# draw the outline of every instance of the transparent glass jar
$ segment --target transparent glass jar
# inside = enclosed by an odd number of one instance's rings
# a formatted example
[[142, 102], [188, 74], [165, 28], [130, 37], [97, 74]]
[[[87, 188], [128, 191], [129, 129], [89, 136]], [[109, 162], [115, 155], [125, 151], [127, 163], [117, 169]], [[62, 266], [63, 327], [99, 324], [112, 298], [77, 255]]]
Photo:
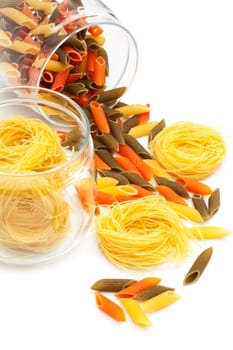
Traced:
[[49, 261], [69, 251], [79, 243], [92, 226], [95, 204], [94, 196], [95, 188], [92, 139], [90, 135], [88, 119], [82, 109], [74, 102], [62, 94], [41, 88], [33, 87], [8, 87], [0, 90], [0, 206], [0, 261], [15, 264], [31, 264]]
[[[33, 0], [2, 0], [0, 4], [0, 86], [22, 85], [41, 86], [71, 95], [81, 104], [83, 100], [80, 96], [88, 98], [97, 91], [109, 90], [120, 86], [128, 88], [134, 77], [137, 67], [138, 53], [136, 44], [132, 35], [120, 22], [108, 7], [99, 0], [53, 0], [49, 1]], [[70, 88], [53, 85], [55, 77], [61, 70], [65, 69], [65, 64], [70, 74], [77, 73], [70, 77], [67, 84], [79, 82], [83, 85], [75, 90], [73, 86]], [[100, 79], [93, 77], [96, 65], [101, 70], [105, 72], [105, 76]], [[96, 57], [101, 57], [97, 64]]]

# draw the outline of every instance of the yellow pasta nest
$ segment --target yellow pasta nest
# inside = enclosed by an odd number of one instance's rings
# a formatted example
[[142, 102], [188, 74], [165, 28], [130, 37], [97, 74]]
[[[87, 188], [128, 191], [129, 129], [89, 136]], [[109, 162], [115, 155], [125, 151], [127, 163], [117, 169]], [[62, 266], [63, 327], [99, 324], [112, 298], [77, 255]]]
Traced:
[[66, 159], [65, 153], [61, 145], [59, 137], [56, 132], [53, 130], [43, 122], [38, 119], [29, 119], [22, 116], [17, 116], [0, 121], [0, 171], [10, 173], [18, 173], [30, 171], [34, 171], [38, 172], [51, 169], [63, 163]]
[[0, 235], [0, 242], [4, 247], [33, 252], [46, 252], [63, 240], [66, 235], [69, 231], [70, 225], [69, 206], [63, 197], [60, 183], [53, 181], [61, 177], [54, 175], [46, 177], [44, 171], [52, 169], [63, 163], [66, 159], [66, 156], [61, 145], [58, 135], [43, 122], [36, 119], [28, 119], [22, 116], [17, 116], [4, 120], [0, 120]]
[[150, 143], [150, 148], [155, 158], [164, 168], [168, 172], [172, 175], [179, 177], [185, 177], [195, 179], [202, 179], [207, 177], [214, 172], [221, 163], [226, 153], [226, 148], [224, 140], [221, 134], [216, 130], [214, 128], [203, 125], [190, 122], [179, 122], [165, 128], [155, 136], [155, 137]]
[[190, 234], [190, 230], [184, 226], [176, 212], [169, 207], [161, 196], [157, 195], [152, 195], [135, 200], [114, 204], [111, 209], [106, 210], [96, 217], [95, 225], [98, 238], [99, 245], [102, 251], [111, 262], [122, 267], [134, 269], [142, 269], [151, 268], [155, 265], [175, 260], [183, 259], [191, 249], [189, 241]]

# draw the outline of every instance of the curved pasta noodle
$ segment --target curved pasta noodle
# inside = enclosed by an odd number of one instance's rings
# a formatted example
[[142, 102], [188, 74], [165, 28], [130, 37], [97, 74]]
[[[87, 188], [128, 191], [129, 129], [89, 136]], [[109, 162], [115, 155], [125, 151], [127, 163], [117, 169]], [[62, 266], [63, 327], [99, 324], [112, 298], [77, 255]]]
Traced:
[[196, 282], [198, 280], [205, 269], [211, 258], [213, 252], [213, 248], [211, 246], [200, 253], [185, 276], [183, 283], [185, 285]]
[[198, 180], [207, 177], [215, 171], [221, 163], [226, 153], [226, 146], [222, 135], [216, 130], [214, 128], [199, 124], [188, 122], [177, 122], [170, 126], [163, 129], [150, 143], [150, 148], [156, 159], [167, 172], [177, 177], [184, 177]]

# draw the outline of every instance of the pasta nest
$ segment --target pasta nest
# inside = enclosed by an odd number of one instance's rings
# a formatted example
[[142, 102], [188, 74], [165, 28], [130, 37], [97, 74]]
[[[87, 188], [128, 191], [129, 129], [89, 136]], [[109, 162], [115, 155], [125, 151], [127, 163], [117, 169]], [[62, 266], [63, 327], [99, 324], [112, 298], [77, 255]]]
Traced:
[[223, 160], [226, 153], [226, 146], [222, 135], [216, 130], [214, 128], [203, 125], [182, 121], [165, 128], [154, 137], [149, 146], [155, 158], [163, 167], [163, 168], [173, 176], [191, 178], [196, 180], [206, 178], [216, 170]]
[[151, 268], [155, 265], [171, 261], [183, 259], [191, 249], [189, 243], [190, 231], [182, 222], [177, 213], [166, 204], [166, 200], [161, 195], [152, 195], [132, 201], [118, 203], [114, 203], [111, 209], [107, 209], [96, 217], [95, 225], [98, 239], [99, 246], [106, 257], [114, 264], [123, 267], [134, 269], [142, 269]]

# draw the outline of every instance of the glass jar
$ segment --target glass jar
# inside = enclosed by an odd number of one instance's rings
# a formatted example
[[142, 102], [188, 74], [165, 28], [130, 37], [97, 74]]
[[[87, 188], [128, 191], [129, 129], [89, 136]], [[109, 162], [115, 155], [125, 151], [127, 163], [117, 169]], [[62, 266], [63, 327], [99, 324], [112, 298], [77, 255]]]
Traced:
[[[41, 86], [64, 93], [75, 99], [82, 106], [88, 98], [97, 92], [122, 87], [128, 88], [136, 72], [138, 55], [136, 43], [132, 35], [120, 22], [108, 7], [99, 0], [51, 0], [47, 1], [35, 0], [2, 0], [0, 4], [0, 86], [22, 85]], [[60, 71], [66, 71], [60, 79], [55, 79]]]
[[63, 95], [43, 88], [31, 87], [7, 87], [0, 90], [0, 218], [0, 261], [15, 264], [31, 264], [49, 261], [69, 251], [79, 243], [91, 227], [94, 213], [95, 203], [94, 195], [95, 187], [92, 140], [90, 136], [88, 119], [82, 109], [75, 102]]

